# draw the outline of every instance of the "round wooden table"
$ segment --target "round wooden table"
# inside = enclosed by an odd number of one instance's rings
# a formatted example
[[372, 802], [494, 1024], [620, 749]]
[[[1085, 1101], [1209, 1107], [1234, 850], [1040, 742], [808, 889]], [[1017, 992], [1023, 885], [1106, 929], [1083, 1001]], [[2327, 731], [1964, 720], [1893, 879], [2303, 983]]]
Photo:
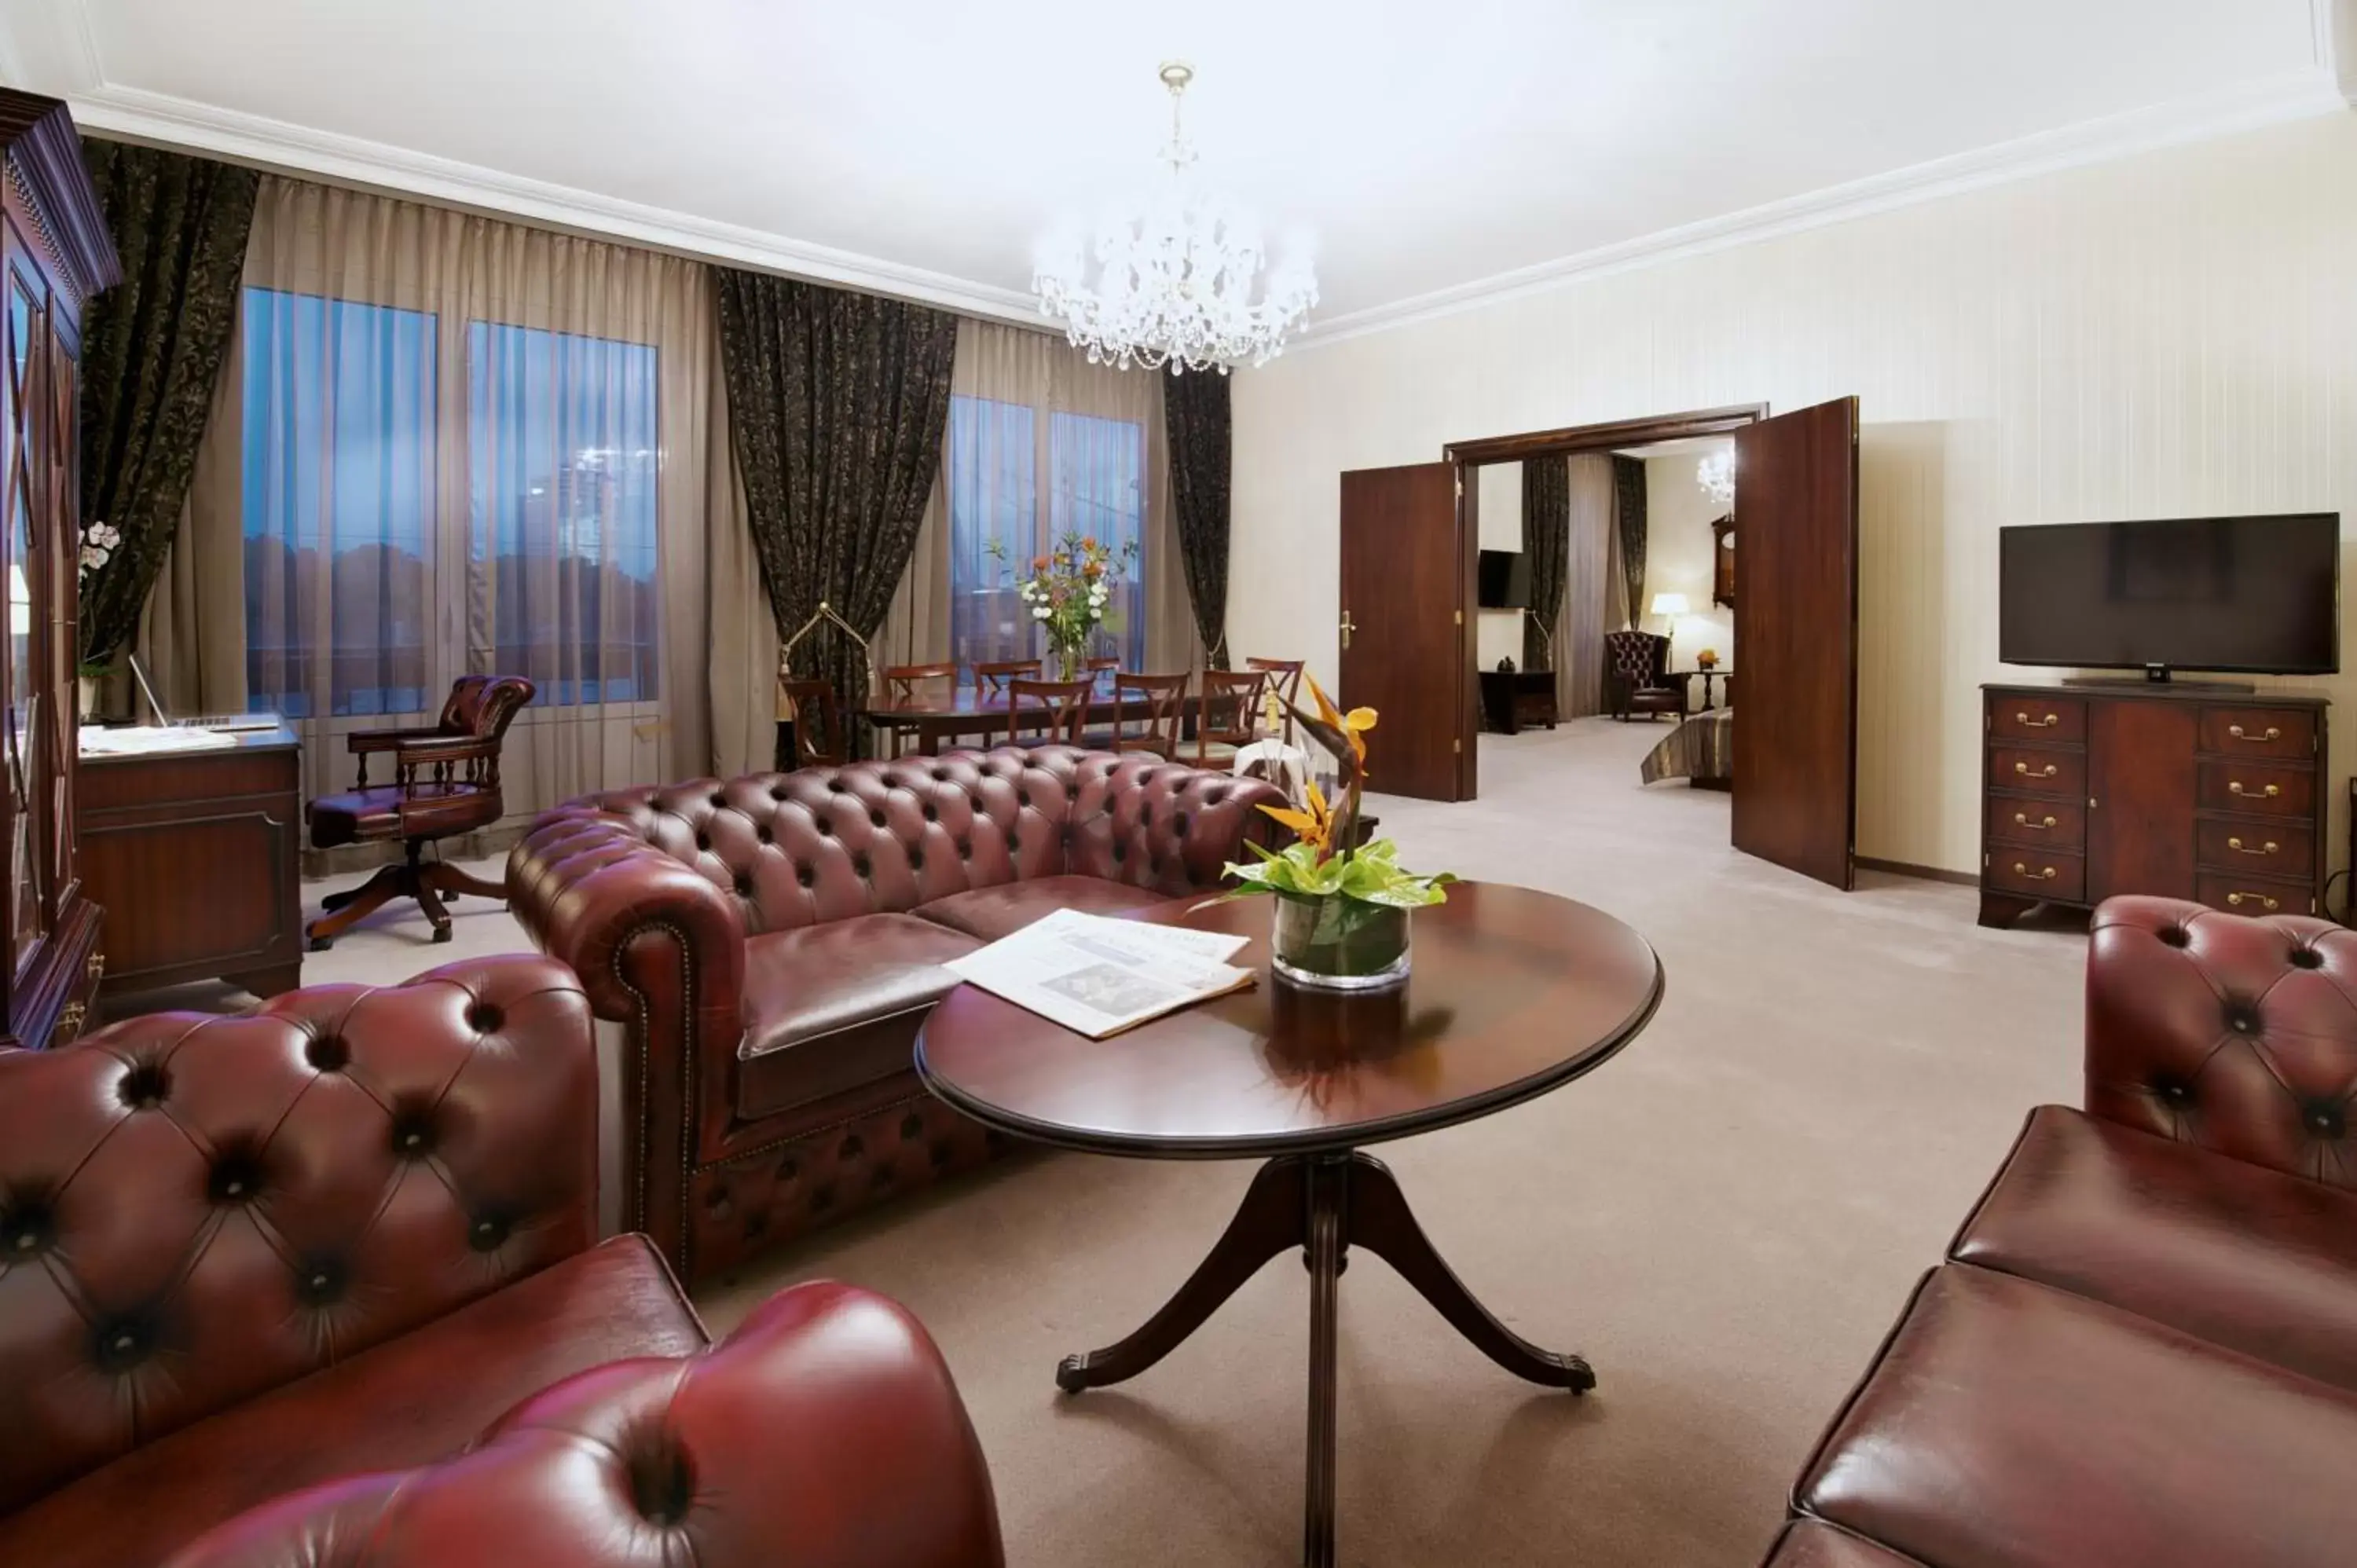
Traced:
[[[1444, 905], [1415, 912], [1412, 972], [1405, 985], [1382, 993], [1338, 994], [1298, 988], [1268, 972], [1269, 897], [1177, 907], [1149, 918], [1254, 939], [1233, 961], [1258, 969], [1255, 986], [1093, 1042], [970, 985], [949, 993], [922, 1026], [915, 1059], [931, 1092], [985, 1124], [1036, 1142], [1102, 1154], [1152, 1158], [1267, 1157], [1228, 1228], [1178, 1292], [1137, 1330], [1112, 1346], [1065, 1358], [1056, 1380], [1069, 1393], [1131, 1379], [1166, 1357], [1270, 1258], [1300, 1247], [1310, 1275], [1310, 1351], [1304, 1561], [1317, 1568], [1334, 1561], [1337, 1283], [1353, 1244], [1383, 1258], [1475, 1347], [1518, 1377], [1582, 1393], [1595, 1376], [1579, 1356], [1540, 1349], [1501, 1325], [1458, 1280], [1417, 1225], [1394, 1176], [1363, 1146], [1462, 1122], [1544, 1093], [1598, 1067], [1645, 1027], [1663, 993], [1663, 968], [1650, 945], [1627, 925], [1587, 905], [1510, 885], [1458, 884]], [[1501, 1178], [1501, 1203], [1528, 1197]]]

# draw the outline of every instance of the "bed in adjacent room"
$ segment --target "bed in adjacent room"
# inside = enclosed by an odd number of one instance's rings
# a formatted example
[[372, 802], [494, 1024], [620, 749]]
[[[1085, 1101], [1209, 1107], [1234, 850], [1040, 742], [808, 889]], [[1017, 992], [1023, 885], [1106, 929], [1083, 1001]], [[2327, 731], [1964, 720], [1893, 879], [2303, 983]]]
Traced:
[[1732, 710], [1729, 706], [1690, 714], [1641, 761], [1642, 783], [1651, 784], [1667, 779], [1685, 778], [1693, 786], [1723, 789], [1732, 788]]

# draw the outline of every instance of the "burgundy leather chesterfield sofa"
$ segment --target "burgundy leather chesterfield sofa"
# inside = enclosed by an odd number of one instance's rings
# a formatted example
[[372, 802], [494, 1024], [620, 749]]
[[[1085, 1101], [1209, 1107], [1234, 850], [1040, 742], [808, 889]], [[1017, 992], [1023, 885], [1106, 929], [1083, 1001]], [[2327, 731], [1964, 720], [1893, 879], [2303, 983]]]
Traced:
[[545, 959], [519, 957], [444, 967], [397, 988], [323, 987], [287, 993], [239, 1018], [164, 1014], [126, 1022], [56, 1051], [0, 1053], [0, 1563], [43, 1568], [154, 1568], [157, 1564], [522, 1568], [687, 1561], [719, 1568], [794, 1560], [857, 1568], [991, 1568], [1001, 1561], [988, 1477], [947, 1371], [921, 1328], [888, 1301], [833, 1284], [784, 1292], [716, 1349], [660, 1257], [640, 1235], [594, 1244], [597, 1077], [587, 1008], [574, 977]]
[[1931, 1272], [1795, 1486], [1792, 1520], [1769, 1559], [1775, 1568], [2300, 1568], [2357, 1561], [2357, 932], [2309, 918], [2242, 918], [2169, 899], [2113, 898], [2095, 912], [2087, 978], [2086, 1111], [2040, 1107], [1938, 1269]]
[[826, 767], [595, 794], [541, 816], [509, 861], [510, 907], [543, 950], [574, 968], [599, 1020], [622, 1032], [623, 1226], [649, 1232], [684, 1278], [700, 1279], [771, 1244], [987, 1158], [997, 1139], [924, 1093], [912, 1068], [916, 1032], [934, 1002], [956, 983], [939, 965], [1063, 907], [1114, 915], [1212, 891], [1247, 837], [1273, 843], [1275, 827], [1255, 806], [1281, 801], [1272, 785], [1162, 761], [1050, 746]]

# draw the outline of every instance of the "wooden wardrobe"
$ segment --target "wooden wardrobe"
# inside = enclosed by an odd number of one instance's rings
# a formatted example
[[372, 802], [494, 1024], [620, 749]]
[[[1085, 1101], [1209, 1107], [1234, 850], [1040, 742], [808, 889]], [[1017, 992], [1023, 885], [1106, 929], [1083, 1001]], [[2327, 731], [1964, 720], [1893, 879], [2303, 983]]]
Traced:
[[80, 1030], [103, 967], [100, 910], [82, 897], [75, 838], [80, 510], [78, 367], [84, 314], [93, 295], [121, 281], [120, 268], [63, 102], [0, 89], [0, 578], [8, 592], [9, 635], [0, 644], [0, 692], [5, 694], [5, 722], [0, 732], [0, 852], [6, 855], [6, 892], [0, 912], [0, 1048], [61, 1044]]

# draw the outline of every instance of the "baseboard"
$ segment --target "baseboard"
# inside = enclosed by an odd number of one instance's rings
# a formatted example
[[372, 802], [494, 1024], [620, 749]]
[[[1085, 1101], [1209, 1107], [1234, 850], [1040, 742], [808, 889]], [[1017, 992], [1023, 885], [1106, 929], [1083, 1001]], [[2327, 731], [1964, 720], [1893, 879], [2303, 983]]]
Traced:
[[1978, 887], [1981, 879], [1975, 873], [1938, 868], [1906, 863], [1859, 856], [1856, 856], [1853, 863], [1857, 868], [1971, 887]]

